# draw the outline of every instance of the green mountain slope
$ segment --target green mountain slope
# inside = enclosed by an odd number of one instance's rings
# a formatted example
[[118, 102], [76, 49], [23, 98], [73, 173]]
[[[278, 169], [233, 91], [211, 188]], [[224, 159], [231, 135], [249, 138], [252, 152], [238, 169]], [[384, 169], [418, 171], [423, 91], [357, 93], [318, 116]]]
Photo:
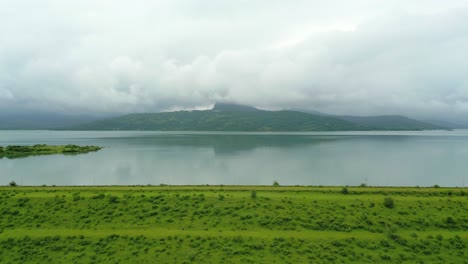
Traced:
[[215, 106], [215, 110], [197, 111], [186, 111], [155, 113], [137, 114], [131, 114], [119, 117], [93, 122], [70, 128], [72, 130], [149, 130], [172, 131], [332, 131], [355, 130], [367, 130], [367, 127], [357, 124], [331, 117], [315, 115], [293, 111], [264, 111], [260, 110], [250, 111], [230, 111], [216, 110]]
[[387, 115], [385, 116], [334, 116], [334, 117], [348, 121], [357, 124], [375, 129], [388, 130], [428, 130], [445, 129], [445, 127], [439, 126], [432, 124], [408, 118], [404, 116], [394, 115]]
[[454, 128], [457, 126], [445, 125], [449, 123], [442, 125], [442, 121], [438, 123], [434, 122], [420, 121], [418, 120], [399, 115], [389, 115], [367, 116], [357, 116], [337, 115], [333, 115], [322, 113], [317, 111], [303, 110], [296, 110], [306, 113], [336, 118], [340, 119], [369, 128], [373, 130], [430, 130], [449, 129]]
[[67, 128], [71, 130], [143, 130], [166, 131], [318, 131], [395, 130], [424, 130], [447, 129], [443, 127], [397, 115], [379, 116], [338, 116], [319, 113], [310, 113], [299, 111], [265, 111], [250, 106], [226, 103], [218, 103], [211, 110], [199, 111], [185, 111], [154, 113], [132, 114], [92, 122]]

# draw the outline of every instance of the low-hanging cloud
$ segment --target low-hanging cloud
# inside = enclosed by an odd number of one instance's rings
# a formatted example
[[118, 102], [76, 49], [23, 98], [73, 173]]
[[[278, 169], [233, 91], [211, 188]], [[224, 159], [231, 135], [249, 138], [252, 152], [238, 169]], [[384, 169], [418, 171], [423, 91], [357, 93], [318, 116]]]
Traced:
[[[371, 4], [388, 5], [388, 1], [353, 1], [355, 6], [350, 6], [349, 1], [334, 1], [340, 8], [312, 1], [289, 4], [272, 1], [241, 2], [237, 5], [214, 3], [210, 1], [137, 1], [132, 5], [119, 1], [83, 1], [70, 6], [59, 1], [48, 0], [39, 5], [34, 1], [19, 0], [14, 2], [0, 0], [0, 68], [0, 109], [56, 111], [87, 112], [144, 112], [207, 107], [218, 101], [240, 102], [268, 109], [299, 108], [338, 114], [404, 114], [422, 118], [447, 116], [468, 117], [468, 27], [468, 9], [464, 8], [462, 1], [447, 1], [441, 9], [439, 1], [428, 1], [418, 5], [416, 1], [398, 1], [404, 10], [391, 6], [383, 9]], [[201, 8], [200, 3], [205, 3], [209, 8]]]

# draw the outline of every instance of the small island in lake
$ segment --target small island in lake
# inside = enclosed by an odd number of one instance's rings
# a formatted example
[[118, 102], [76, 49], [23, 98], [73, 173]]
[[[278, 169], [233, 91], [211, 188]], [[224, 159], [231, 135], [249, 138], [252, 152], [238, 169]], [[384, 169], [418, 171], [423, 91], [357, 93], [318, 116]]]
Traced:
[[12, 159], [13, 158], [19, 158], [31, 156], [47, 155], [58, 154], [63, 154], [70, 155], [81, 154], [98, 151], [102, 149], [102, 147], [96, 146], [90, 146], [66, 145], [55, 145], [37, 144], [32, 146], [18, 146], [14, 145], [5, 147], [0, 146], [0, 160], [4, 157]]

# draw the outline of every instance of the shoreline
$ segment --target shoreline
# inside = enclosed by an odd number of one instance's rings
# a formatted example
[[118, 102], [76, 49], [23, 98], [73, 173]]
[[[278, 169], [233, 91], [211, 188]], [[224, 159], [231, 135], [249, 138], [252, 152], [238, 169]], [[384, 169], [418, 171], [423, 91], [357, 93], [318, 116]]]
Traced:
[[447, 190], [451, 189], [464, 190], [468, 190], [468, 187], [456, 186], [399, 186], [361, 186], [339, 185], [282, 185], [278, 186], [266, 185], [211, 185], [207, 184], [195, 185], [178, 185], [166, 184], [154, 185], [150, 184], [142, 185], [135, 185], [18, 185], [13, 187], [6, 185], [0, 185], [0, 189], [7, 188], [54, 188], [58, 189], [63, 188], [67, 189], [70, 188], [107, 188], [126, 189], [139, 188], [163, 190], [166, 189], [203, 189], [222, 188], [228, 190], [233, 190], [237, 189], [242, 190], [249, 190], [253, 188], [257, 189], [272, 190], [281, 190], [285, 191], [290, 190], [323, 190], [325, 191], [342, 189], [346, 187], [348, 189], [365, 191], [366, 190], [383, 190], [387, 189], [394, 190], [398, 189], [409, 190]]

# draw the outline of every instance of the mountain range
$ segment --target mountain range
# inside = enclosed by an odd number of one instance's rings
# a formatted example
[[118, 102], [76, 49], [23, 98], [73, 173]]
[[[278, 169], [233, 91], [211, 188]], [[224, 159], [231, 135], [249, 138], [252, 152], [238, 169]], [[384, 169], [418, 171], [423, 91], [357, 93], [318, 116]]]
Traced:
[[315, 111], [293, 110], [268, 111], [245, 105], [228, 103], [217, 103], [211, 110], [201, 110], [130, 114], [115, 116], [78, 116], [40, 113], [30, 114], [0, 114], [0, 129], [45, 129], [68, 130], [131, 130], [186, 131], [323, 131], [355, 131], [378, 130], [436, 130], [441, 129], [464, 128], [460, 125], [444, 121], [432, 122], [421, 121], [398, 115], [365, 116], [331, 115]]
[[107, 116], [81, 115], [74, 115], [51, 113], [46, 112], [22, 113], [5, 113], [0, 113], [0, 130], [40, 130], [55, 129], [74, 126], [109, 117]]
[[447, 129], [443, 127], [401, 116], [374, 116], [368, 117], [346, 116], [337, 116], [307, 113], [302, 111], [293, 111], [289, 110], [273, 111], [261, 110], [251, 106], [223, 103], [218, 103], [210, 110], [177, 111], [173, 112], [149, 113], [131, 114], [87, 123], [66, 128], [72, 130], [147, 130], [170, 131], [286, 131], [350, 131], [373, 130], [424, 130]]

